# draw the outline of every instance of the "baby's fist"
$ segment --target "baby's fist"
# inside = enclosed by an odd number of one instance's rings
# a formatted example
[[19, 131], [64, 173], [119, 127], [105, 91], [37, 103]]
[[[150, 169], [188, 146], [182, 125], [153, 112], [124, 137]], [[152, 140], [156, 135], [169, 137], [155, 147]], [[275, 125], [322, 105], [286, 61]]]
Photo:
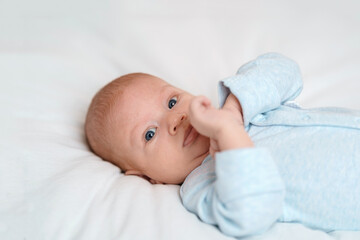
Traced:
[[210, 154], [212, 155], [216, 152], [231, 149], [247, 147], [252, 147], [253, 143], [243, 127], [242, 121], [242, 117], [239, 111], [234, 112], [232, 109], [224, 108], [226, 109], [217, 109], [212, 106], [210, 100], [203, 96], [197, 96], [191, 101], [189, 109], [189, 120], [193, 127], [201, 134], [210, 138], [211, 139]]
[[211, 104], [211, 102], [207, 97], [203, 96], [197, 96], [191, 101], [190, 106], [189, 113], [190, 121], [192, 125], [199, 133], [208, 137], [213, 137], [214, 133], [214, 129], [216, 128], [216, 123], [210, 120], [216, 115], [217, 111]]
[[235, 122], [234, 115], [229, 111], [225, 111], [222, 109], [217, 109], [212, 106], [210, 101], [207, 97], [203, 96], [196, 96], [191, 102], [189, 111], [190, 121], [193, 126], [199, 133], [208, 137], [216, 140], [219, 134], [223, 129], [228, 127], [234, 124], [238, 124], [238, 122]]

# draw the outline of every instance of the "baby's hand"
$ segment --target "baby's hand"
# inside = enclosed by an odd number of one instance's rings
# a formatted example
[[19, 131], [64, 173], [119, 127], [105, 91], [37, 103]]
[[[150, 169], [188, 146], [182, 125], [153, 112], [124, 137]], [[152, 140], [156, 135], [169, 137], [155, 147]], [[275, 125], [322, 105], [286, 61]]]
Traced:
[[210, 154], [213, 155], [215, 151], [220, 151], [237, 148], [249, 147], [254, 145], [245, 131], [243, 125], [242, 116], [227, 108], [217, 109], [212, 106], [210, 100], [202, 95], [194, 98], [190, 104], [189, 116], [192, 126], [201, 134], [210, 138]]
[[217, 109], [212, 106], [210, 100], [203, 96], [196, 96], [190, 104], [190, 109], [189, 114], [191, 123], [200, 134], [204, 135], [213, 139], [217, 139], [217, 138], [224, 128], [230, 125], [230, 126], [239, 125], [239, 119], [234, 119], [234, 114], [227, 110], [223, 109]]
[[223, 109], [226, 109], [234, 113], [235, 116], [236, 114], [238, 118], [240, 114], [240, 118], [243, 125], [243, 121], [242, 108], [239, 102], [235, 96], [231, 93], [230, 93], [227, 98], [223, 107]]

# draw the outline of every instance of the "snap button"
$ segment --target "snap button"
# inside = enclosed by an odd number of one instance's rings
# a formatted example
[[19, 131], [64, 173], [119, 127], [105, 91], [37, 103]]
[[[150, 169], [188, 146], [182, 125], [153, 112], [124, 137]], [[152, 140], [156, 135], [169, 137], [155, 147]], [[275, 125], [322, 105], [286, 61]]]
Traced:
[[302, 117], [303, 118], [301, 119], [306, 121], [311, 119], [312, 118], [308, 115], [306, 115]]

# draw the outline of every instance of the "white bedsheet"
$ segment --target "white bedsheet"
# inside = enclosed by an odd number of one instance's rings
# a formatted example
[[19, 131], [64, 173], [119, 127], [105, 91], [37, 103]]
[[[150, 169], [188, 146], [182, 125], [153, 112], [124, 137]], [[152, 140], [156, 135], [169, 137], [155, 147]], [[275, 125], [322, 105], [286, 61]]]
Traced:
[[[336, 106], [360, 109], [360, 4], [357, 0], [333, 1], [289, 1], [279, 0], [239, 1], [235, 0], [183, 1], [112, 0], [102, 1], [91, 0], [52, 1], [0, 0], [0, 236], [0, 240], [25, 239], [87, 239], [232, 239], [220, 233], [215, 227], [200, 222], [196, 216], [186, 211], [181, 204], [177, 186], [165, 185], [152, 185], [140, 178], [122, 175], [117, 167], [102, 160], [90, 152], [86, 144], [83, 128], [86, 111], [92, 97], [101, 86], [120, 75], [132, 72], [147, 72], [163, 78], [173, 84], [194, 93], [207, 95], [217, 105], [216, 86], [217, 81], [235, 73], [239, 66], [260, 54], [272, 51], [279, 52], [296, 60], [302, 69], [305, 89], [297, 101], [305, 107]], [[277, 223], [268, 233], [250, 239], [314, 239], [339, 240], [360, 239], [360, 232], [340, 232], [326, 233], [310, 229], [298, 223]]]

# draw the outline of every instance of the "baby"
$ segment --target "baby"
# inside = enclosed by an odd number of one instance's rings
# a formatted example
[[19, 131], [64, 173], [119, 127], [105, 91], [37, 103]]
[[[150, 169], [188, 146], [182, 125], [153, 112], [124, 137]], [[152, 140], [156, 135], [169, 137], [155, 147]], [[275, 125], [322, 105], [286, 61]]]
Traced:
[[152, 75], [139, 73], [125, 75], [109, 83], [96, 94], [89, 108], [85, 126], [86, 135], [92, 150], [102, 158], [118, 166], [128, 175], [137, 175], [153, 183], [182, 184], [180, 194], [184, 205], [188, 210], [197, 214], [202, 221], [215, 225], [228, 236], [241, 237], [260, 233], [269, 229], [274, 222], [299, 222], [310, 227], [326, 231], [339, 230], [360, 230], [360, 188], [358, 184], [360, 177], [360, 112], [337, 108], [303, 109], [291, 102], [300, 94], [302, 87], [301, 75], [297, 63], [279, 54], [272, 53], [263, 55], [241, 67], [236, 75], [219, 82], [220, 109], [214, 108], [206, 97], [193, 95], [175, 87]]

